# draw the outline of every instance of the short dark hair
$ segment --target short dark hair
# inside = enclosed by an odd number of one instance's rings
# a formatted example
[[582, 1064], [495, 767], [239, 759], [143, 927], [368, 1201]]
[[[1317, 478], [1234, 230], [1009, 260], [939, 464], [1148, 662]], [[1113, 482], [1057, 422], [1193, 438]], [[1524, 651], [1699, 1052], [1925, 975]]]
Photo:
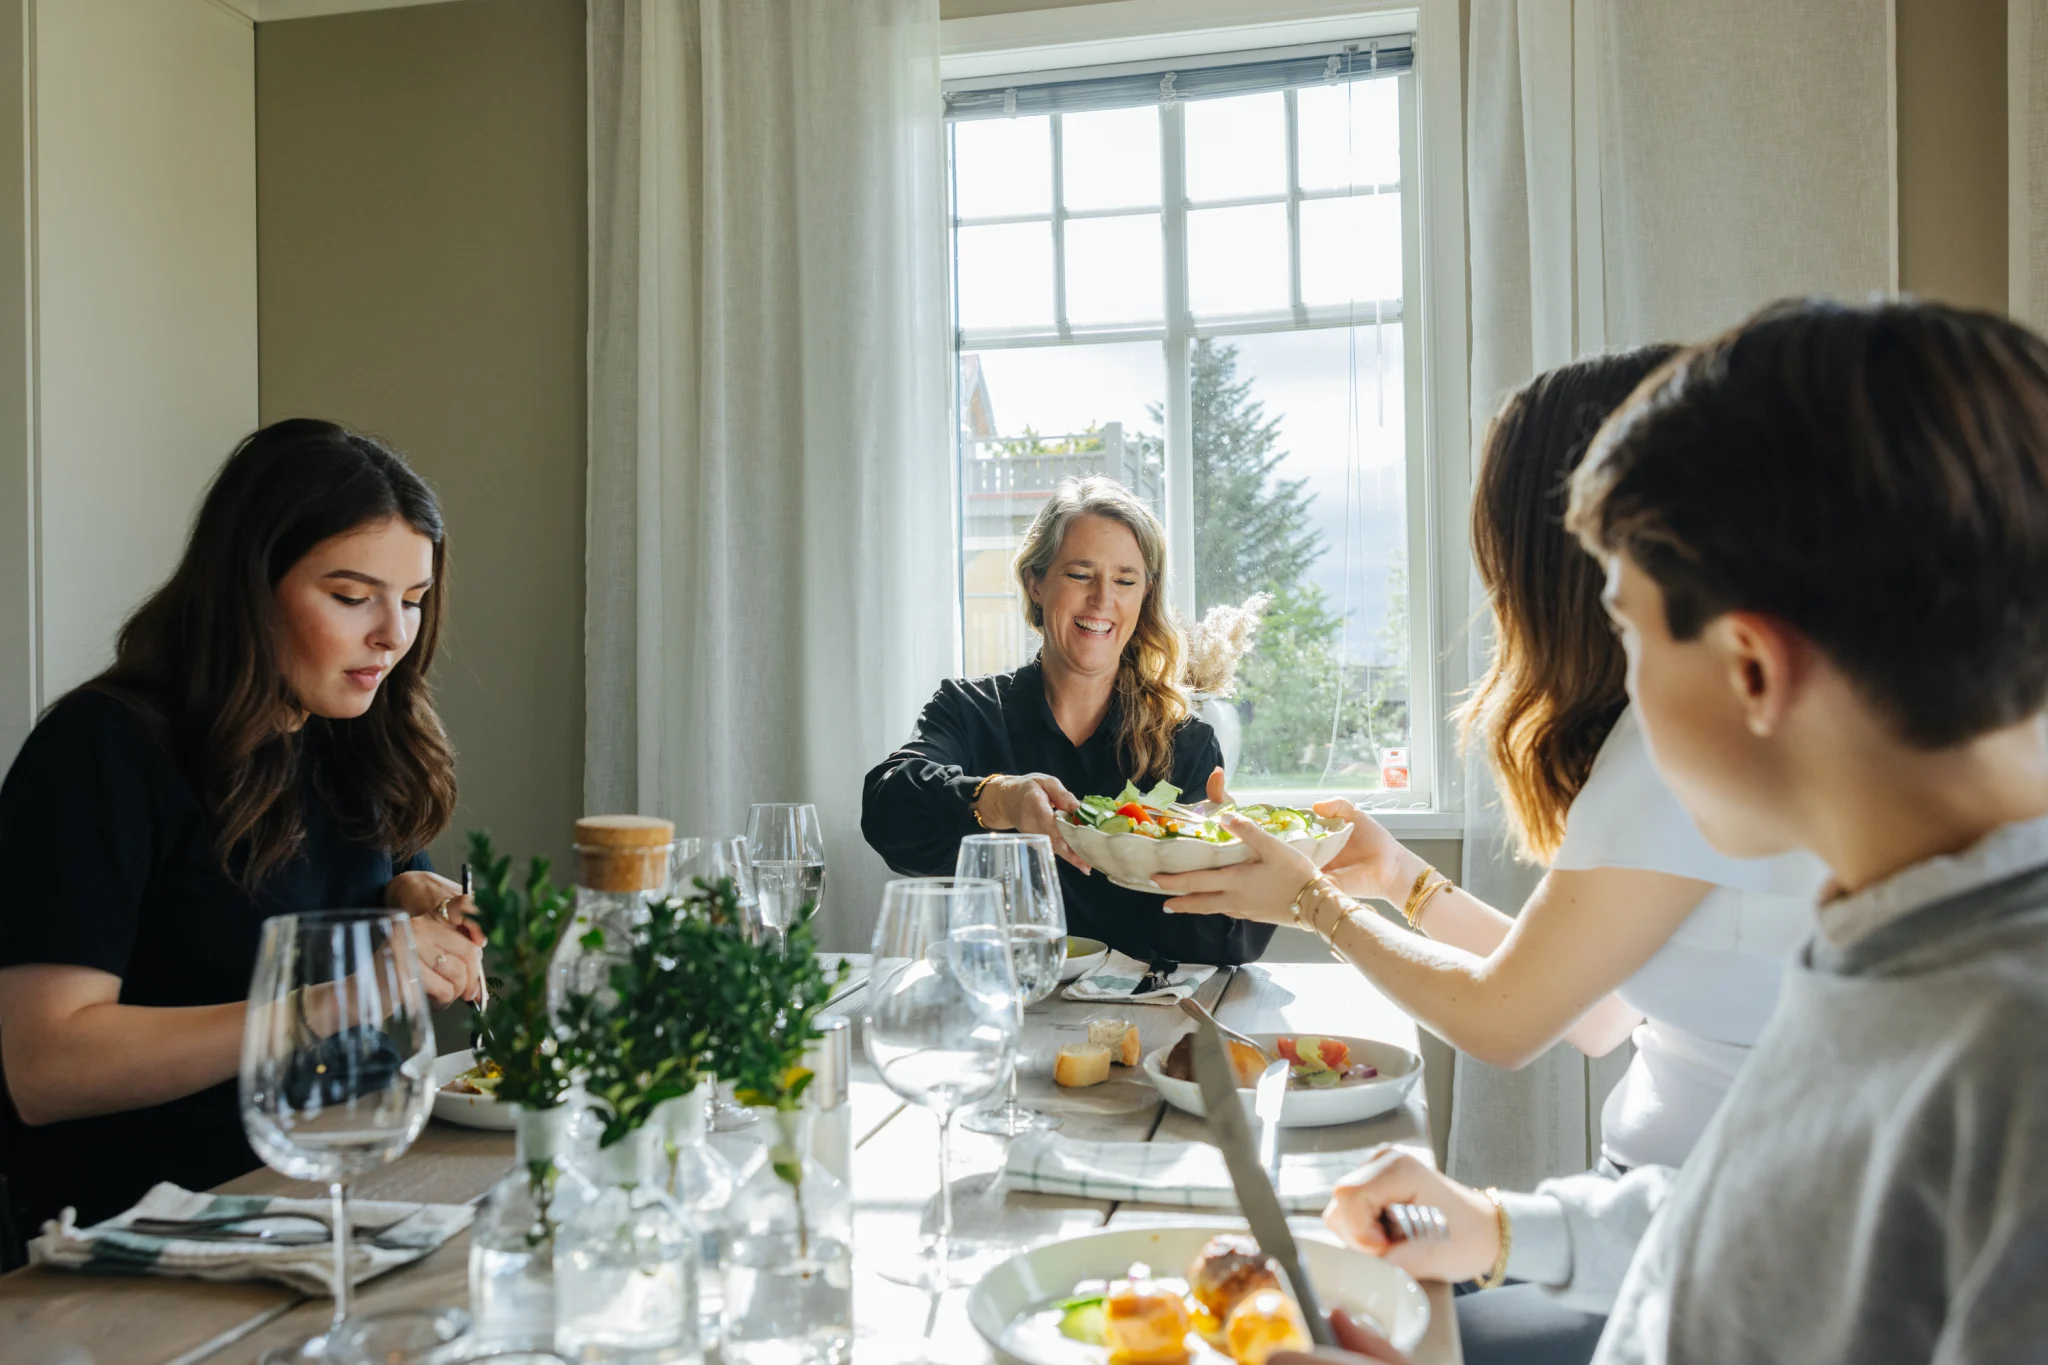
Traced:
[[1912, 301], [1852, 306], [1815, 299], [1774, 303], [1721, 337], [1683, 353], [1653, 376], [1603, 428], [1574, 480], [1570, 527], [1594, 553], [1624, 553], [1661, 587], [1671, 634], [1688, 640], [1723, 612], [1748, 610], [1780, 619], [1813, 641], [1911, 745], [1941, 748], [2026, 719], [2048, 701], [2048, 343], [2006, 317]]

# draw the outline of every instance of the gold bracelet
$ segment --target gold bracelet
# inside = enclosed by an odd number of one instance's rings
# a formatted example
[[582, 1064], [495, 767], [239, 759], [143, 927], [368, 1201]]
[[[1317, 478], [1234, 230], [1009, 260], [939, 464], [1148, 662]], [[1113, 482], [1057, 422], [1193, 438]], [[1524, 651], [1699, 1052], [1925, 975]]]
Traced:
[[1311, 876], [1298, 891], [1289, 906], [1296, 926], [1302, 926], [1306, 923], [1303, 912], [1302, 901], [1312, 891], [1316, 891], [1320, 897], [1319, 883], [1323, 880], [1319, 870]]
[[[1334, 944], [1335, 925], [1327, 931], [1317, 922], [1316, 913], [1328, 898], [1335, 897], [1342, 911], [1345, 899], [1341, 890], [1325, 874], [1319, 873], [1296, 897], [1296, 923], [1309, 929], [1320, 937]], [[1315, 893], [1305, 911], [1300, 904], [1302, 896], [1311, 891]], [[1349, 912], [1344, 909], [1337, 920], [1340, 925]]]
[[978, 804], [984, 789], [989, 782], [1002, 775], [998, 773], [992, 773], [983, 777], [974, 788], [970, 800], [970, 813], [977, 826], [985, 830], [989, 829], [978, 809]]
[[1493, 1264], [1486, 1276], [1475, 1283], [1480, 1291], [1497, 1288], [1504, 1283], [1512, 1245], [1512, 1222], [1496, 1187], [1489, 1187], [1482, 1191], [1494, 1207], [1498, 1231], [1498, 1251]]
[[1424, 889], [1419, 899], [1414, 903], [1410, 927], [1414, 932], [1427, 934], [1420, 927], [1420, 920], [1428, 903], [1438, 892], [1453, 888], [1453, 884], [1447, 876], [1440, 876], [1439, 880]]
[[1431, 866], [1426, 866], [1414, 882], [1402, 907], [1402, 914], [1411, 929], [1419, 932], [1418, 922], [1423, 904], [1437, 891], [1450, 884], [1450, 879]]

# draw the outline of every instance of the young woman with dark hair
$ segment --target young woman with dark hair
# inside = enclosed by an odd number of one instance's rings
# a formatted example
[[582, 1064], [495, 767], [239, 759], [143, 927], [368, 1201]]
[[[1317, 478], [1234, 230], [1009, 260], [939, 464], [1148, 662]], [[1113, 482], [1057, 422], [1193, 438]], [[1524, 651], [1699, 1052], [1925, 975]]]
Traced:
[[14, 881], [0, 916], [0, 1165], [27, 1228], [71, 1205], [86, 1222], [120, 1211], [159, 1180], [201, 1190], [258, 1165], [240, 1126], [235, 1083], [247, 992], [264, 918], [311, 909], [395, 907], [414, 915], [422, 978], [437, 1004], [477, 994], [481, 952], [456, 884], [432, 872], [422, 850], [449, 823], [455, 803], [454, 757], [432, 705], [428, 676], [440, 628], [447, 545], [433, 493], [393, 450], [328, 422], [291, 419], [244, 439], [209, 487], [179, 567], [122, 627], [112, 668], [53, 704], [24, 744], [0, 789], [0, 859]]
[[[1541, 375], [1507, 400], [1487, 434], [1471, 519], [1474, 559], [1492, 600], [1495, 654], [1462, 714], [1466, 742], [1481, 744], [1497, 775], [1506, 816], [1524, 857], [1549, 869], [1514, 919], [1453, 885], [1347, 801], [1317, 806], [1355, 827], [1328, 876], [1310, 881], [1273, 841], [1239, 830], [1260, 856], [1228, 870], [1159, 878], [1179, 893], [1167, 906], [1178, 913], [1217, 913], [1315, 928], [1403, 1008], [1459, 1049], [1497, 1067], [1520, 1068], [1561, 1040], [1597, 1057], [1633, 1038], [1638, 1051], [1602, 1111], [1602, 1168], [1610, 1174], [1645, 1164], [1680, 1165], [1706, 1126], [1771, 1013], [1783, 959], [1809, 931], [1820, 867], [1807, 858], [1743, 864], [1710, 850], [1656, 774], [1626, 696], [1626, 659], [1601, 602], [1603, 571], [1563, 524], [1571, 477], [1598, 428], [1677, 348], [1649, 347], [1578, 362]], [[1596, 1296], [1560, 1303], [1534, 1284], [1460, 1298], [1460, 1328], [1470, 1365], [1586, 1361], [1605, 1307]], [[1540, 1192], [1453, 1210], [1454, 1216], [1516, 1221], [1515, 1261], [1459, 1268], [1456, 1276], [1533, 1278], [1531, 1258], [1562, 1243], [1567, 1219], [1596, 1215]], [[1408, 912], [1403, 929], [1353, 900], [1378, 897]], [[1446, 1266], [1415, 1260], [1408, 1268], [1442, 1277]]]

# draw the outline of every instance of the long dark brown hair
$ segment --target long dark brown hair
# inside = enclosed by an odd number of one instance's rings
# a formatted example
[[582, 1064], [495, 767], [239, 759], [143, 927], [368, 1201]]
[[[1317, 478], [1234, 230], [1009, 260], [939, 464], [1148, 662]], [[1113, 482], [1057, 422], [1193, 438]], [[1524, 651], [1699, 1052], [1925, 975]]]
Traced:
[[1487, 431], [1472, 509], [1471, 549], [1490, 600], [1494, 626], [1494, 651], [1486, 671], [1458, 713], [1464, 745], [1482, 739], [1501, 789], [1510, 824], [1524, 858], [1547, 863], [1562, 842], [1567, 810], [1584, 785], [1599, 750], [1626, 705], [1625, 658], [1601, 604], [1605, 573], [1564, 526], [1573, 473], [1605, 419], [1680, 348], [1658, 345], [1583, 360], [1545, 372], [1506, 400]]
[[[238, 445], [208, 488], [179, 567], [123, 624], [113, 666], [84, 686], [119, 697], [151, 721], [194, 782], [216, 822], [216, 853], [231, 876], [252, 889], [297, 852], [306, 836], [298, 783], [307, 735], [320, 733], [333, 765], [327, 793], [350, 836], [407, 860], [447, 826], [456, 800], [453, 753], [433, 705], [428, 677], [441, 629], [447, 551], [441, 513], [432, 491], [399, 454], [374, 439], [326, 421], [290, 418], [256, 431]], [[349, 720], [307, 719], [285, 683], [274, 591], [291, 567], [325, 539], [397, 518], [431, 541], [434, 588], [424, 596], [415, 643], [384, 679], [365, 715]]]

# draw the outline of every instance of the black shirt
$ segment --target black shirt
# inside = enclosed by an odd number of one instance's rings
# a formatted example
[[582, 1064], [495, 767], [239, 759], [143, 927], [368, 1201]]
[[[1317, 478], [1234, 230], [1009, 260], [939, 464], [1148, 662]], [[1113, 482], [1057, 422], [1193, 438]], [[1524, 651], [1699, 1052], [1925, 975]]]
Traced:
[[[924, 710], [910, 739], [866, 776], [862, 828], [868, 843], [900, 874], [920, 876], [952, 875], [961, 838], [980, 831], [971, 811], [974, 789], [985, 775], [1043, 773], [1056, 778], [1076, 797], [1119, 794], [1130, 777], [1114, 739], [1120, 715], [1116, 701], [1091, 738], [1077, 746], [1060, 729], [1045, 694], [1041, 665], [1036, 660], [1009, 674], [944, 682]], [[1274, 927], [1220, 916], [1171, 916], [1161, 909], [1164, 897], [1117, 887], [1100, 873], [1085, 875], [1062, 860], [1059, 870], [1070, 933], [1097, 938], [1142, 961], [1161, 956], [1188, 963], [1233, 964], [1256, 960], [1270, 940]], [[1175, 734], [1170, 782], [1198, 800], [1222, 755], [1209, 725], [1191, 716]]]
[[[352, 841], [321, 791], [329, 723], [315, 718], [301, 733], [301, 785], [306, 837], [299, 854], [271, 874], [253, 896], [224, 871], [214, 849], [216, 827], [196, 788], [150, 725], [124, 701], [96, 692], [76, 692], [57, 703], [31, 732], [0, 787], [0, 861], [12, 883], [0, 905], [0, 967], [57, 963], [95, 968], [121, 977], [121, 1004], [160, 1007], [233, 1003], [248, 997], [263, 920], [275, 913], [377, 907], [395, 870], [389, 854]], [[0, 1106], [0, 1166], [29, 1233], [67, 1204], [87, 1223], [120, 1212], [160, 1180], [201, 1191], [258, 1166], [239, 1118], [236, 1080], [161, 1105], [30, 1128], [21, 1122], [10, 1099]], [[427, 867], [423, 854], [406, 867]]]

